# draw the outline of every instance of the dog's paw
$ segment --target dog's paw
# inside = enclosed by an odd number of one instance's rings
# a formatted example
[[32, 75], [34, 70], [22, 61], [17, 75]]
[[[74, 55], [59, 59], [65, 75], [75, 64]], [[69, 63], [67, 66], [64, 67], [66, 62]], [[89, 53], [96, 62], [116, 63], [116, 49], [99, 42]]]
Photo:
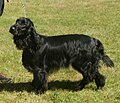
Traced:
[[38, 94], [44, 94], [46, 91], [47, 90], [42, 88], [40, 89], [35, 90], [35, 93]]
[[74, 91], [78, 91], [83, 89], [85, 86], [81, 85], [80, 85], [76, 87]]

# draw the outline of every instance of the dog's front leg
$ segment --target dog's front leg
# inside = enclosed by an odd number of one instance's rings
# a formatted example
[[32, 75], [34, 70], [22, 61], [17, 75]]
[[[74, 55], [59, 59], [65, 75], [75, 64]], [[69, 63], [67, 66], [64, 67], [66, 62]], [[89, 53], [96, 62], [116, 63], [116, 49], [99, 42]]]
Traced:
[[47, 73], [45, 69], [44, 68], [40, 68], [36, 70], [33, 74], [34, 78], [32, 82], [33, 86], [35, 87], [36, 93], [40, 93], [40, 94], [44, 93], [47, 89], [48, 88], [47, 77]]

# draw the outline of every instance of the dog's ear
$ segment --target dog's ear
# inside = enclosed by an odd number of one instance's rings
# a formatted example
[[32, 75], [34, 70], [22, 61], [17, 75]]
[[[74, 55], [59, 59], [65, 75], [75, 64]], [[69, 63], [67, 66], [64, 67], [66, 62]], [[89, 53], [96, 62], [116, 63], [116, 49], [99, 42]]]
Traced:
[[26, 18], [28, 22], [29, 20], [30, 25], [34, 27], [34, 25], [32, 21], [28, 18]]
[[34, 27], [32, 25], [28, 30], [28, 34], [32, 34], [37, 32], [36, 31]]

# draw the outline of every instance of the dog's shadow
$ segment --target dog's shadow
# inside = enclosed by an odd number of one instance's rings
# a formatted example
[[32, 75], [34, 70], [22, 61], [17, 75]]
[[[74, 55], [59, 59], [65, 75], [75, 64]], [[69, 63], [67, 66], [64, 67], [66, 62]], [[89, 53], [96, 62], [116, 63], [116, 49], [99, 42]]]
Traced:
[[[27, 83], [0, 83], [0, 92], [3, 91], [14, 92], [12, 91], [18, 92], [25, 91], [30, 92], [34, 92], [34, 89], [30, 82], [25, 82]], [[48, 89], [53, 91], [57, 89], [61, 89], [66, 90], [73, 91], [78, 83], [80, 82], [78, 81], [73, 81], [75, 82], [71, 81], [67, 80], [69, 81], [52, 81], [48, 83]]]

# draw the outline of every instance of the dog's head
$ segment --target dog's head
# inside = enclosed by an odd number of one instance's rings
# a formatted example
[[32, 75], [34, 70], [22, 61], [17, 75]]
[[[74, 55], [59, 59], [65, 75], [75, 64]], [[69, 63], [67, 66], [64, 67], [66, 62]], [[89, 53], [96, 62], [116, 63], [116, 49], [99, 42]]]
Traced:
[[17, 48], [20, 49], [24, 50], [25, 48], [29, 47], [30, 41], [31, 32], [33, 32], [33, 29], [35, 31], [33, 22], [28, 18], [22, 17], [18, 19], [17, 19], [15, 24], [11, 26], [9, 32], [13, 35], [14, 43], [15, 43]]
[[20, 36], [25, 35], [23, 36], [27, 35], [31, 28], [35, 26], [34, 25], [33, 22], [28, 18], [22, 17], [18, 19], [17, 19], [15, 24], [10, 27], [10, 33], [14, 35], [15, 36]]

